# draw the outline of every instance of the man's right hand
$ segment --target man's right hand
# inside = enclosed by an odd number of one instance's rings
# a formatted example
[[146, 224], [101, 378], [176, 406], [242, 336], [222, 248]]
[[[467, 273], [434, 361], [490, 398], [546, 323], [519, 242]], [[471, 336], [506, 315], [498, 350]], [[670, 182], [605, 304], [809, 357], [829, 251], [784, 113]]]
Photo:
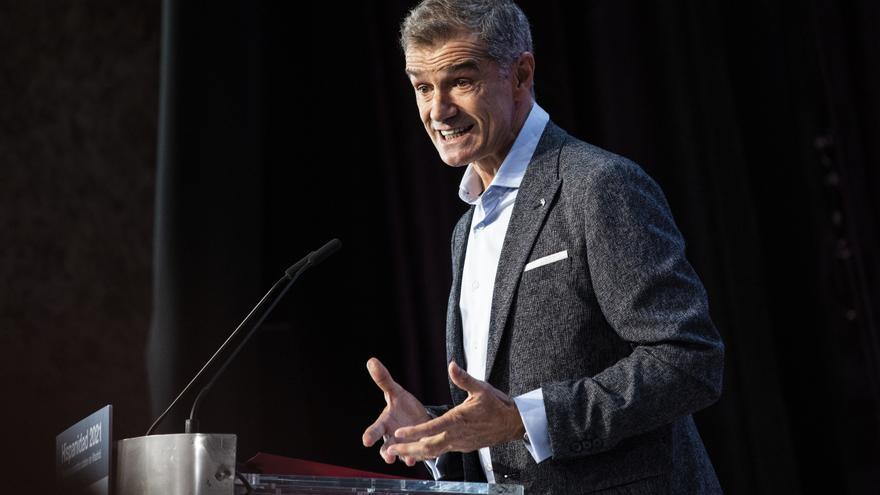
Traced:
[[[386, 406], [375, 422], [365, 430], [362, 439], [364, 446], [369, 447], [375, 444], [378, 440], [383, 439], [383, 444], [380, 449], [380, 455], [387, 464], [393, 464], [397, 456], [388, 453], [386, 448], [398, 442], [393, 433], [399, 428], [421, 424], [431, 419], [422, 403], [392, 379], [391, 375], [381, 362], [374, 357], [367, 361], [367, 368], [372, 379], [383, 392], [386, 403]], [[412, 459], [404, 458], [404, 462], [410, 466], [416, 464]]]

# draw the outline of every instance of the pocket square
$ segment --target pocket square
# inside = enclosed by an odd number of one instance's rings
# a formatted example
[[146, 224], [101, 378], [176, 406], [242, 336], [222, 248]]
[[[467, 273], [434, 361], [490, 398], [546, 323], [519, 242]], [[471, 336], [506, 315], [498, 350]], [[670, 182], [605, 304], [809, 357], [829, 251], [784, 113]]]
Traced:
[[528, 263], [525, 267], [524, 272], [552, 263], [566, 259], [568, 257], [567, 250], [565, 250], [546, 256], [539, 258]]

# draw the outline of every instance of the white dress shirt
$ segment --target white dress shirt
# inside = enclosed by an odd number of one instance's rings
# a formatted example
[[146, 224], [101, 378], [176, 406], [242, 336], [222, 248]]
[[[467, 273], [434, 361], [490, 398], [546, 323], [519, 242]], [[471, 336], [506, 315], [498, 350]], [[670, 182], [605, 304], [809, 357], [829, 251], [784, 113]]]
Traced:
[[[480, 380], [486, 380], [487, 351], [494, 283], [502, 247], [519, 187], [550, 116], [535, 102], [512, 147], [489, 186], [484, 191], [482, 182], [472, 163], [467, 167], [459, 189], [459, 198], [475, 207], [465, 255], [459, 304], [462, 318], [464, 351], [467, 373]], [[542, 392], [540, 388], [514, 398], [527, 432], [526, 447], [538, 463], [552, 455]], [[480, 448], [478, 454], [488, 482], [495, 483], [489, 448]], [[428, 462], [429, 466], [437, 477], [434, 463]]]

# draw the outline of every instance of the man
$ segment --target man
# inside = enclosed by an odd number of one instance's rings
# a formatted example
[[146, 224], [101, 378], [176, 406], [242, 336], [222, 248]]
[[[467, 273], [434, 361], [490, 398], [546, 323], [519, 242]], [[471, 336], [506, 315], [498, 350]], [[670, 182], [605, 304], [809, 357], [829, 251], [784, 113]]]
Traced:
[[724, 347], [709, 317], [705, 291], [684, 254], [684, 245], [660, 188], [634, 163], [568, 136], [533, 100], [534, 59], [528, 20], [511, 1], [425, 0], [412, 10], [400, 29], [407, 70], [424, 126], [445, 164], [466, 167], [459, 196], [473, 206], [455, 226], [452, 241], [453, 283], [448, 307], [447, 349], [453, 406], [427, 408], [397, 383], [375, 357], [368, 362], [369, 373], [385, 395], [387, 407], [362, 436], [367, 447], [383, 439], [380, 454], [389, 464], [400, 458], [409, 465], [425, 460], [438, 478], [524, 484], [528, 493], [720, 493], [720, 486], [690, 414], [714, 402], [720, 394]]

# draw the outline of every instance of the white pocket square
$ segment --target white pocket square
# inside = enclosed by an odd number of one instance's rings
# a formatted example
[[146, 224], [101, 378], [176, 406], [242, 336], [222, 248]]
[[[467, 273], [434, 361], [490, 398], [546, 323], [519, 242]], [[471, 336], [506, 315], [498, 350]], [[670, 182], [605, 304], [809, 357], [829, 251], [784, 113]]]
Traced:
[[528, 263], [525, 267], [524, 272], [552, 263], [566, 259], [568, 257], [567, 250], [565, 250], [546, 256], [539, 258]]

